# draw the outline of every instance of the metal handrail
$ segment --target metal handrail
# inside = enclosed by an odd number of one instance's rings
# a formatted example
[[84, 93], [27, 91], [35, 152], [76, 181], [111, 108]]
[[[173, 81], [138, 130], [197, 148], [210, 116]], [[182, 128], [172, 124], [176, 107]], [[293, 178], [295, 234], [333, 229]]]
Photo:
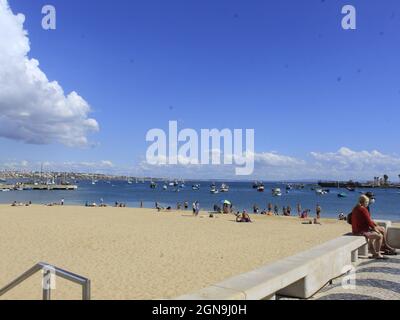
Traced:
[[25, 272], [6, 286], [0, 290], [0, 297], [6, 293], [14, 288], [38, 272], [43, 270], [43, 300], [50, 300], [51, 288], [52, 274], [73, 282], [82, 286], [82, 300], [91, 300], [91, 284], [90, 279], [85, 278], [81, 276], [51, 265], [47, 263], [40, 262]]

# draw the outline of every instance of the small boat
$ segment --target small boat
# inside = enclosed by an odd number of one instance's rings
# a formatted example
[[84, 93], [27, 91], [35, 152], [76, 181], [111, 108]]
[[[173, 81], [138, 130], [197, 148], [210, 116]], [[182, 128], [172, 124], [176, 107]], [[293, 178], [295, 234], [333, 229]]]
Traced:
[[280, 188], [275, 188], [273, 189], [272, 190], [272, 195], [278, 197], [282, 196], [282, 193]]
[[347, 194], [343, 193], [339, 193], [338, 196], [340, 198], [346, 198], [347, 196]]
[[127, 182], [129, 184], [133, 184], [133, 181], [129, 179]]
[[351, 187], [347, 187], [346, 189], [351, 192], [354, 192], [355, 190], [355, 188]]
[[5, 189], [1, 189], [2, 192], [10, 192], [11, 190], [7, 188]]
[[196, 191], [200, 189], [200, 185], [198, 184], [196, 184], [192, 186], [192, 190], [195, 190]]
[[315, 189], [316, 194], [319, 195], [324, 195], [328, 193], [326, 190], [320, 189]]
[[289, 191], [293, 189], [293, 186], [289, 184], [287, 185], [286, 186], [286, 190]]
[[265, 191], [265, 187], [264, 184], [259, 184], [257, 188], [257, 191], [260, 192], [264, 192]]
[[157, 188], [157, 184], [155, 182], [151, 182], [150, 187], [152, 189], [156, 189]]
[[210, 191], [210, 193], [214, 194], [218, 194], [219, 192], [220, 191], [216, 188], [215, 184], [214, 186], [211, 186]]
[[229, 186], [223, 183], [220, 188], [220, 192], [229, 192]]
[[163, 184], [163, 190], [167, 190], [168, 188], [169, 187], [165, 184], [164, 186]]

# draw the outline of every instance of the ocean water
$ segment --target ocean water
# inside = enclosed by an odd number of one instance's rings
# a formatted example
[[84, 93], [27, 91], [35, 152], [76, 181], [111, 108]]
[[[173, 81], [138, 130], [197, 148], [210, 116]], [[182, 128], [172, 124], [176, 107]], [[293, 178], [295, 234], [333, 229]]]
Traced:
[[[229, 182], [230, 189], [228, 193], [210, 194], [210, 182], [186, 181], [186, 187], [175, 193], [175, 187], [170, 187], [165, 192], [162, 188], [163, 183], [159, 183], [157, 189], [151, 189], [149, 183], [128, 184], [126, 180], [108, 183], [100, 180], [95, 186], [88, 181], [83, 181], [78, 184], [78, 191], [20, 191], [0, 192], [0, 204], [10, 204], [14, 201], [21, 202], [31, 201], [36, 204], [45, 204], [55, 202], [65, 199], [65, 205], [84, 205], [86, 201], [99, 203], [102, 198], [106, 204], [112, 205], [116, 202], [125, 203], [130, 207], [139, 207], [142, 200], [144, 207], [154, 208], [156, 201], [165, 207], [169, 206], [176, 208], [177, 203], [189, 202], [189, 210], [193, 201], [199, 201], [202, 210], [211, 210], [215, 204], [219, 204], [226, 199], [232, 202], [236, 210], [247, 209], [251, 214], [254, 203], [261, 209], [266, 209], [269, 202], [278, 205], [281, 215], [283, 206], [291, 205], [292, 215], [297, 213], [296, 207], [299, 202], [303, 209], [311, 209], [314, 217], [316, 204], [322, 206], [322, 217], [337, 218], [338, 214], [342, 212], [346, 214], [350, 212], [356, 203], [360, 193], [372, 190], [358, 190], [351, 192], [344, 189], [331, 188], [329, 194], [322, 196], [311, 190], [311, 185], [307, 185], [303, 190], [292, 190], [286, 193], [285, 184], [273, 183], [265, 183], [265, 193], [260, 193], [253, 189], [251, 182]], [[374, 219], [386, 219], [394, 221], [400, 221], [400, 189], [373, 189], [377, 201], [371, 208]], [[283, 195], [279, 197], [274, 197], [271, 192], [272, 188], [281, 188]], [[192, 184], [201, 184], [200, 190], [196, 191], [192, 190]], [[339, 198], [338, 193], [347, 193], [347, 198]], [[221, 186], [217, 182], [217, 187]]]

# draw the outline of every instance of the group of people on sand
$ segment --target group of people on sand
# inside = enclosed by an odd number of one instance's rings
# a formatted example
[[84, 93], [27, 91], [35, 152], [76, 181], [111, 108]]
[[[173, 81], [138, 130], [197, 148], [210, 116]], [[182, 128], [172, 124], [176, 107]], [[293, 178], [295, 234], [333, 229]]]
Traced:
[[364, 236], [368, 243], [369, 250], [372, 254], [372, 259], [387, 259], [386, 255], [397, 255], [396, 250], [387, 243], [387, 231], [384, 227], [380, 226], [372, 219], [370, 206], [376, 202], [373, 193], [369, 192], [360, 197], [358, 203], [347, 217], [347, 221], [352, 225], [352, 234], [358, 236]]
[[10, 205], [13, 207], [19, 207], [26, 206], [26, 207], [31, 205], [33, 203], [30, 201], [26, 203], [24, 203], [15, 201]]
[[[85, 207], [99, 207], [103, 208], [108, 207], [108, 205], [104, 203], [104, 201], [101, 197], [100, 202], [98, 205], [96, 202], [90, 203], [87, 201], [86, 200]], [[114, 203], [114, 207], [117, 208], [125, 208], [127, 207], [126, 203], [121, 203], [117, 201]]]
[[[269, 203], [267, 209], [260, 211], [260, 209], [255, 203], [253, 206], [253, 213], [256, 214], [260, 214], [270, 216], [278, 216], [280, 215], [280, 211], [278, 205], [274, 205], [271, 203]], [[297, 215], [302, 219], [307, 219], [312, 211], [309, 209], [302, 209], [301, 204], [297, 204]], [[292, 209], [290, 205], [288, 206], [284, 206], [282, 210], [282, 216], [292, 216]], [[315, 210], [316, 212], [316, 219], [320, 220], [321, 216], [322, 210], [321, 206], [318, 203]]]

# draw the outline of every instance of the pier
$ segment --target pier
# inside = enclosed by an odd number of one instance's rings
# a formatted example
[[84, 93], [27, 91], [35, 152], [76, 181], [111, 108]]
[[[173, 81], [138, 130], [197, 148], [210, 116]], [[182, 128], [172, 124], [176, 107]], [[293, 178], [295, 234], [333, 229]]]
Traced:
[[66, 191], [74, 191], [78, 189], [78, 185], [72, 185], [50, 184], [21, 184], [9, 185], [3, 184], [5, 185], [0, 185], [0, 190], [3, 191], [17, 191], [34, 190], [53, 191], [57, 190]]

